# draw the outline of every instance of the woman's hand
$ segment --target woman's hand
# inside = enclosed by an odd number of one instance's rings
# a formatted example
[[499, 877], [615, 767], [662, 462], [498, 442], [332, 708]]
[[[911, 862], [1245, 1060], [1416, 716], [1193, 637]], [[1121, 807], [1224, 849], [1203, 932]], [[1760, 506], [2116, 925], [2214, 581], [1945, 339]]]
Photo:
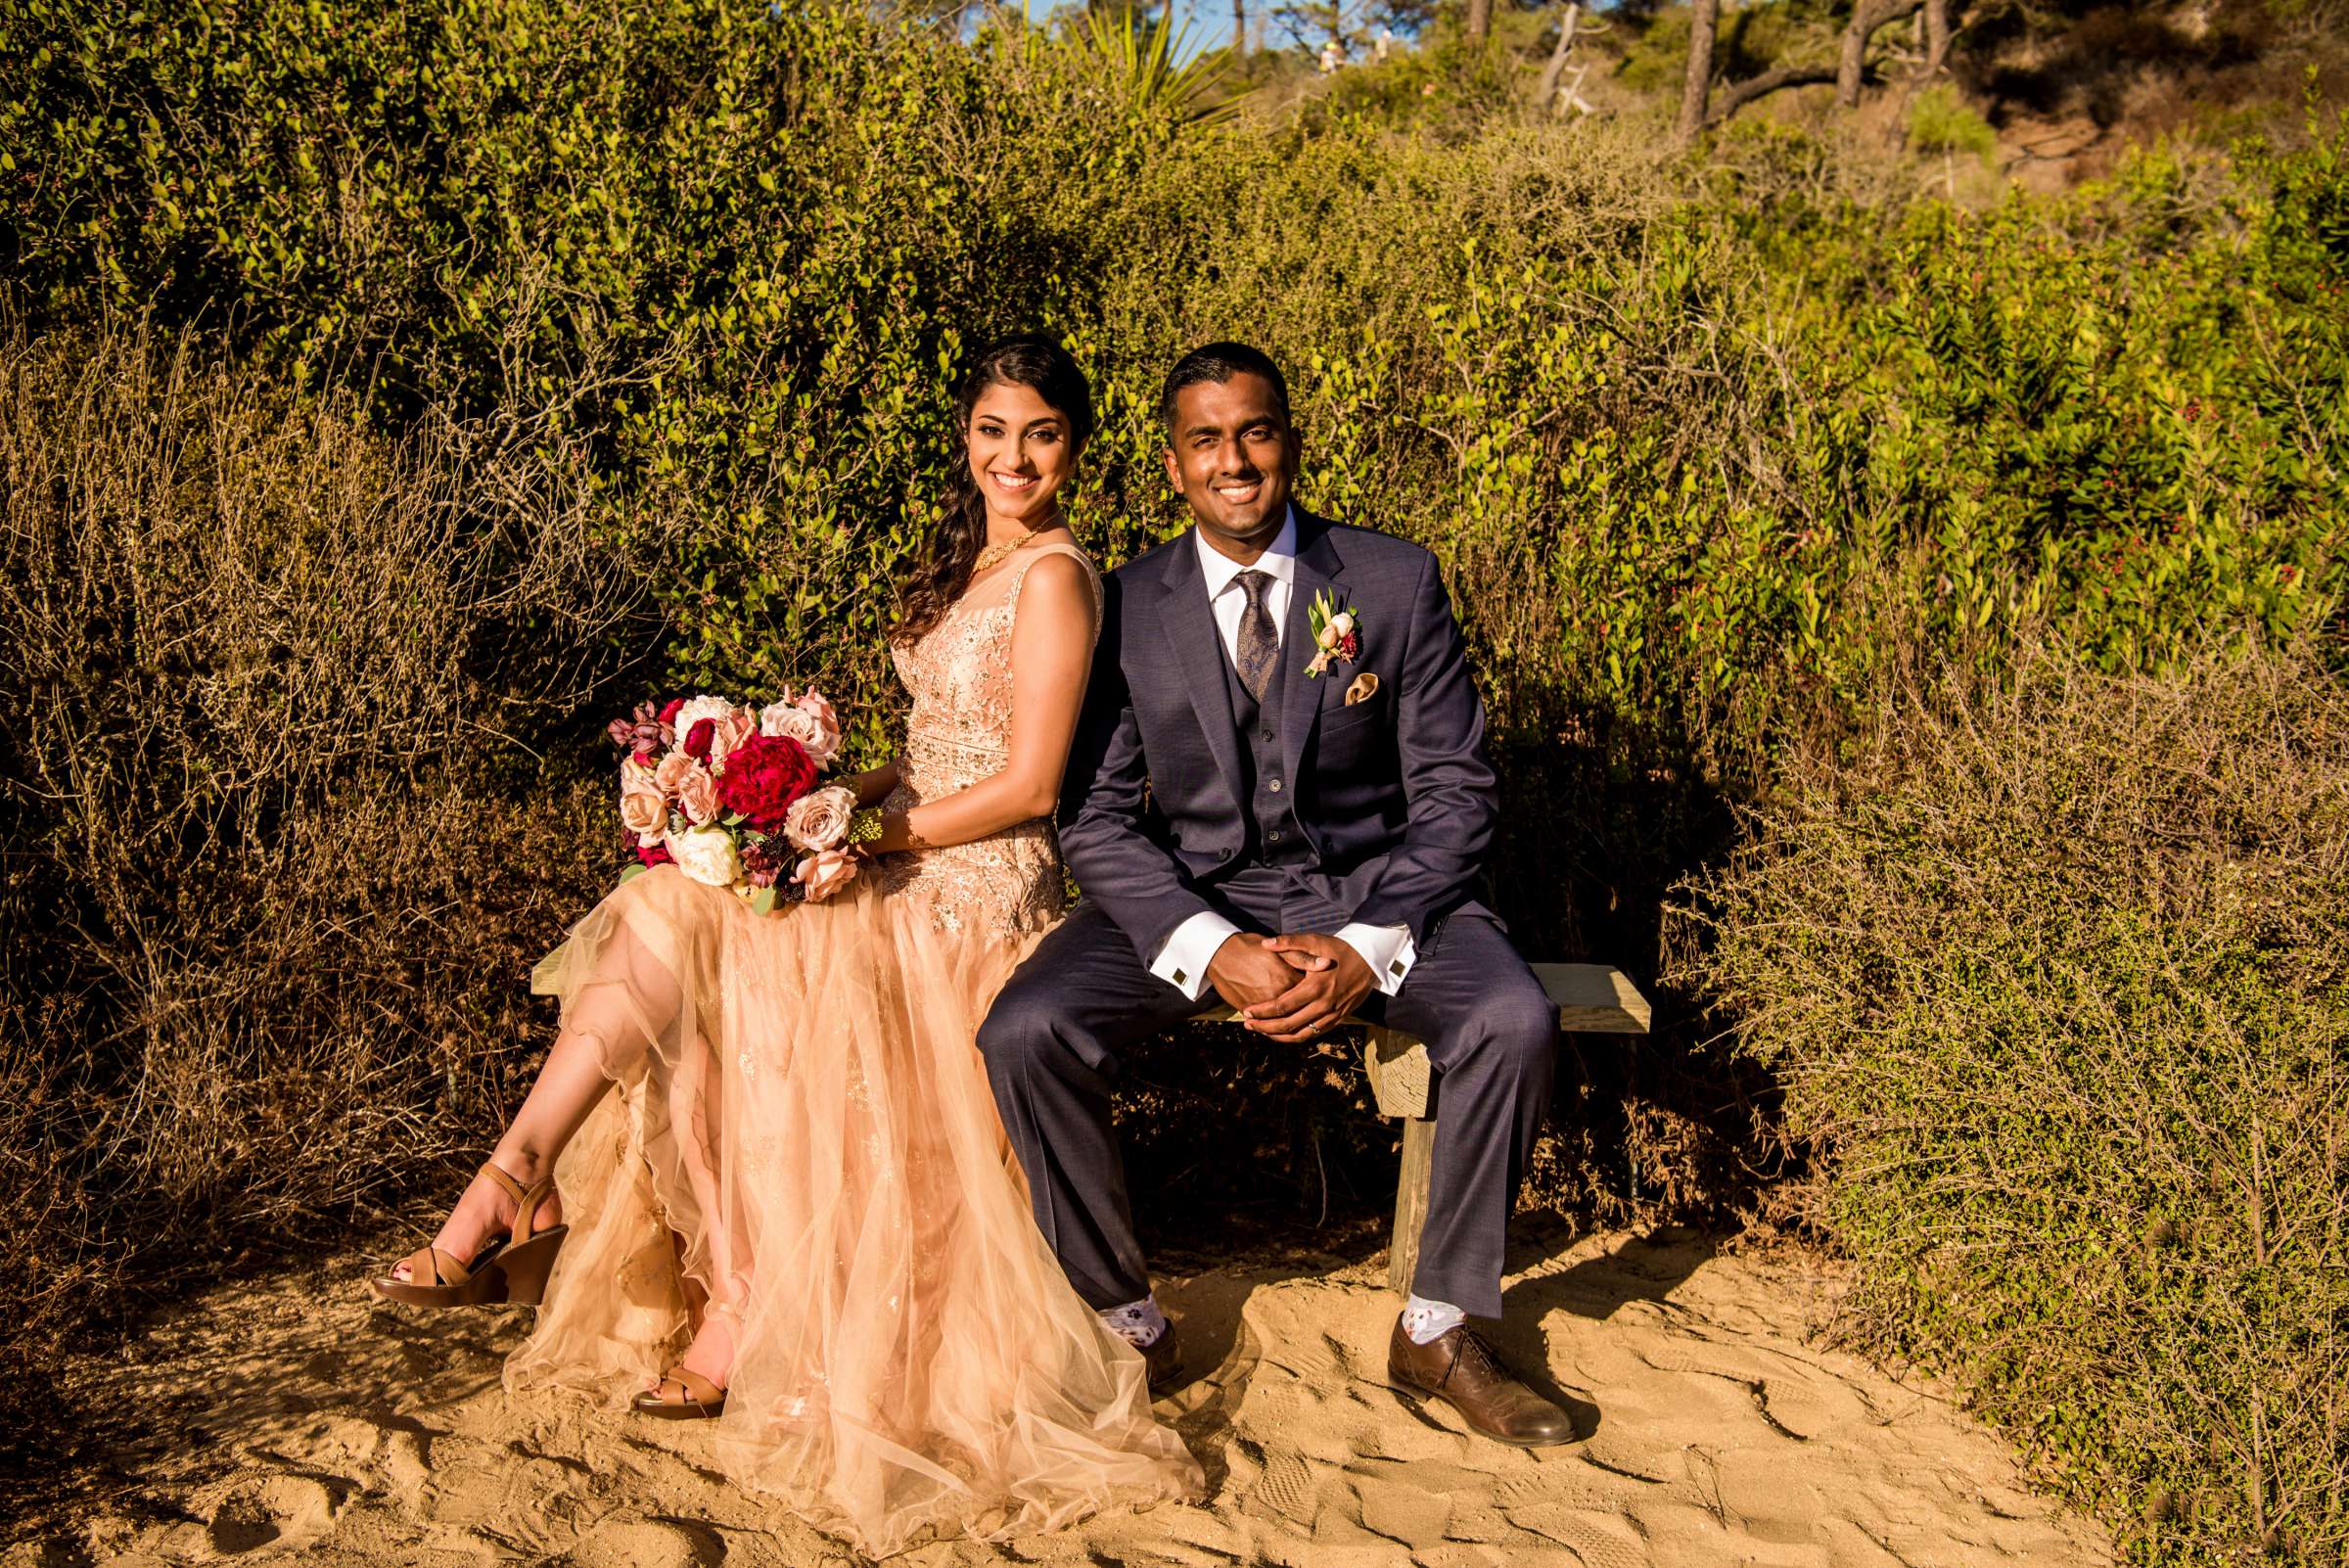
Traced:
[[861, 808], [877, 806], [895, 792], [902, 777], [898, 761], [893, 759], [881, 766], [858, 774], [845, 783], [854, 793], [857, 807]]

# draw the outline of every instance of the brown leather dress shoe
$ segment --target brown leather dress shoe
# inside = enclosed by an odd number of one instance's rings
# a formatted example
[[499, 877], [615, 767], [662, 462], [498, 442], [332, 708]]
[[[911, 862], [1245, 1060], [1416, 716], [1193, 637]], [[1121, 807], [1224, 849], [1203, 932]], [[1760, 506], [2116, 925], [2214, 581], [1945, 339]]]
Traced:
[[1529, 1449], [1573, 1443], [1578, 1437], [1569, 1414], [1510, 1373], [1484, 1339], [1463, 1326], [1455, 1326], [1426, 1345], [1414, 1344], [1399, 1317], [1390, 1341], [1389, 1373], [1391, 1386], [1407, 1399], [1435, 1398], [1451, 1406], [1474, 1432], [1499, 1442]]
[[1147, 1371], [1147, 1387], [1152, 1394], [1162, 1393], [1180, 1379], [1183, 1367], [1174, 1325], [1171, 1321], [1155, 1341], [1141, 1349]]

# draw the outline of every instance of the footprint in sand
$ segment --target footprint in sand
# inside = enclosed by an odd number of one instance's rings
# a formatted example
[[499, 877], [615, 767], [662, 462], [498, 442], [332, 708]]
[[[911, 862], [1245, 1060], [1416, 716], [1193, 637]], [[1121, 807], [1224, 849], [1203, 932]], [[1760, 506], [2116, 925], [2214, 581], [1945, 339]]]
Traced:
[[337, 1490], [312, 1477], [280, 1474], [235, 1483], [214, 1507], [207, 1524], [211, 1548], [223, 1555], [239, 1555], [265, 1547], [299, 1546], [322, 1537], [331, 1527], [340, 1505]]
[[1309, 1524], [1314, 1519], [1318, 1485], [1310, 1465], [1294, 1453], [1279, 1453], [1267, 1456], [1262, 1478], [1255, 1487], [1252, 1500], [1260, 1501], [1296, 1523]]
[[665, 1520], [611, 1521], [593, 1529], [558, 1561], [575, 1568], [712, 1568], [725, 1557], [725, 1548], [718, 1535], [705, 1527], [684, 1521]]

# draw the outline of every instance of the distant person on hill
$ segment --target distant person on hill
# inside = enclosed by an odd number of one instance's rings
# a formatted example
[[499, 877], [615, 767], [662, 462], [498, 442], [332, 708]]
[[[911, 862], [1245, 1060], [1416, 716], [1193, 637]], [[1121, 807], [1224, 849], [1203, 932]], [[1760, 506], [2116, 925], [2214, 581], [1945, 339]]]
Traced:
[[1357, 1014], [1427, 1040], [1441, 1097], [1427, 1220], [1412, 1293], [1389, 1340], [1389, 1380], [1402, 1392], [1448, 1402], [1480, 1435], [1532, 1448], [1574, 1439], [1567, 1413], [1513, 1376], [1466, 1317], [1498, 1317], [1505, 1228], [1552, 1088], [1557, 1010], [1475, 892], [1498, 810], [1482, 708], [1435, 559], [1417, 544], [1313, 516], [1290, 499], [1301, 451], [1281, 372], [1258, 349], [1223, 342], [1193, 350], [1163, 385], [1167, 475], [1188, 500], [1195, 528], [1116, 571], [1061, 810], [1062, 842], [1083, 898], [1003, 988], [978, 1036], [999, 1107], [1028, 1178], [1036, 1216], [1082, 1298], [1143, 1350], [1159, 1379], [1179, 1367], [1174, 1329], [1158, 1308], [1136, 1236], [1109, 1104], [1123, 1050], [1201, 1011], [1211, 989], [1268, 1038], [1302, 1044]]

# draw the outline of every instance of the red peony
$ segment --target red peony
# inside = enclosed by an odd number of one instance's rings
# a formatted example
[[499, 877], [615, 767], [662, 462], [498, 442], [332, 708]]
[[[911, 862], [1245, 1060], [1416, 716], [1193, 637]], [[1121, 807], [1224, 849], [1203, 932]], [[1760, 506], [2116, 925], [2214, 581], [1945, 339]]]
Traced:
[[634, 847], [640, 862], [649, 868], [671, 862], [673, 857], [665, 844], [657, 844], [647, 847], [640, 844]]
[[683, 750], [697, 761], [707, 763], [713, 752], [716, 726], [715, 720], [711, 718], [701, 718], [692, 725], [683, 742]]
[[780, 736], [753, 735], [729, 753], [717, 781], [718, 801], [725, 809], [742, 816], [750, 827], [763, 833], [779, 832], [789, 807], [816, 784], [817, 770], [799, 742]]

